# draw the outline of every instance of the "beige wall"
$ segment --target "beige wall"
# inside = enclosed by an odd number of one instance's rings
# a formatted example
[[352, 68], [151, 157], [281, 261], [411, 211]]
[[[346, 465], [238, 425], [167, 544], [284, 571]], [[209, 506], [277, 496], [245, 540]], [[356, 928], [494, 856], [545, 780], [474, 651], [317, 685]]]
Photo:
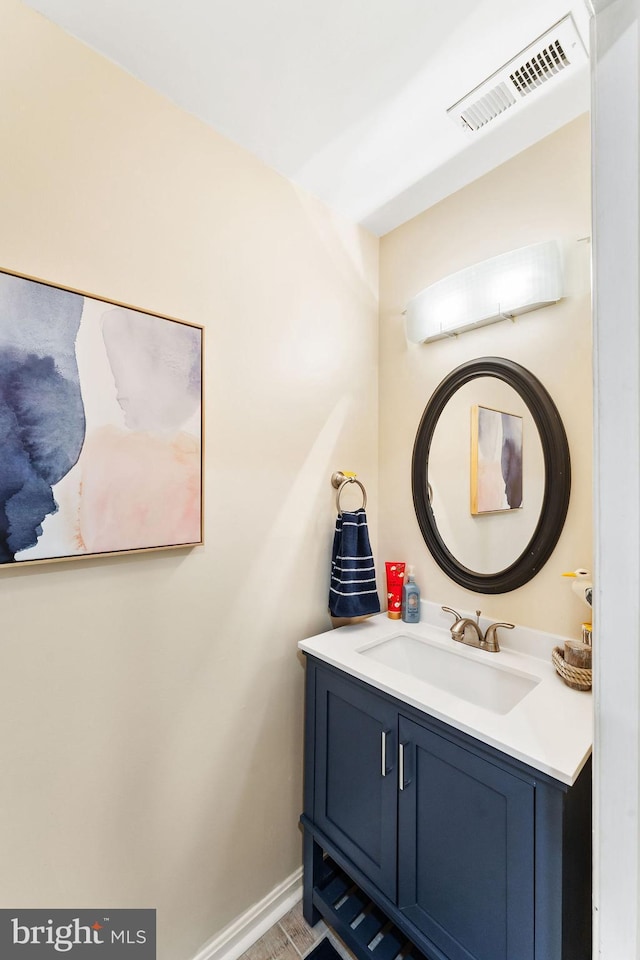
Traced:
[[372, 521], [377, 504], [377, 239], [344, 223], [250, 156], [13, 0], [0, 0], [0, 266], [206, 326], [206, 546], [188, 551], [1, 570], [0, 689], [0, 905], [9, 906], [157, 906], [160, 960], [189, 960], [201, 944], [299, 867], [303, 669], [295, 651], [297, 639], [330, 627], [326, 609], [335, 493], [328, 482], [334, 469], [355, 469], [368, 488]]
[[[423, 598], [472, 612], [478, 607], [489, 616], [574, 636], [590, 612], [574, 596], [561, 572], [592, 564], [591, 478], [592, 424], [589, 243], [577, 241], [590, 235], [590, 158], [588, 117], [584, 116], [384, 237], [380, 247], [380, 487], [381, 503], [379, 560], [396, 559], [414, 563]], [[530, 583], [507, 595], [477, 596], [450, 581], [432, 559], [422, 539], [413, 508], [410, 477], [412, 446], [421, 415], [434, 388], [458, 364], [484, 356], [502, 356], [516, 361], [535, 373], [550, 393], [566, 426], [572, 461], [572, 492], [566, 524], [558, 545], [544, 568]], [[418, 345], [406, 343], [401, 313], [409, 300], [425, 287], [455, 271], [511, 249], [555, 237], [568, 244], [568, 296], [558, 305], [443, 341]]]

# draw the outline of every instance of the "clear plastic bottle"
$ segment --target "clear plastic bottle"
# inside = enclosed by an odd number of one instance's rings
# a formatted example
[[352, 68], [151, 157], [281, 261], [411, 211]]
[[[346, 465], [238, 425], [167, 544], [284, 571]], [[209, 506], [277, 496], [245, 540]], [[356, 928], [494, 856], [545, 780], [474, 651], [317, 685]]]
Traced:
[[403, 585], [402, 598], [402, 620], [407, 623], [418, 623], [420, 620], [420, 590], [414, 579], [414, 569], [413, 565], [408, 565], [407, 572], [408, 577], [407, 582]]

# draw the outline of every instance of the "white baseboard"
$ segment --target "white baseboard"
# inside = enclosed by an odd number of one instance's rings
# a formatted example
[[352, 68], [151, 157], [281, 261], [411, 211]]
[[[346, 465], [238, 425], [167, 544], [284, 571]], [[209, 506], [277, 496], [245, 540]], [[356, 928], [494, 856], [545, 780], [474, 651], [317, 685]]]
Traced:
[[274, 924], [279, 920], [302, 898], [302, 867], [298, 869], [275, 888], [263, 899], [234, 920], [200, 949], [193, 960], [236, 960], [264, 934]]

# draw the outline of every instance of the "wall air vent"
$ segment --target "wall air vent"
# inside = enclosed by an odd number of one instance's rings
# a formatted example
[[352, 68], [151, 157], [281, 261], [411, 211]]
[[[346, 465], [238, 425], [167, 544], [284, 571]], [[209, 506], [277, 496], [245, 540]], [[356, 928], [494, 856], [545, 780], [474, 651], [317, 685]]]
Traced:
[[586, 63], [588, 56], [572, 17], [570, 13], [446, 111], [458, 126], [470, 131], [477, 131], [506, 111], [521, 103], [528, 95], [544, 86], [556, 77]]

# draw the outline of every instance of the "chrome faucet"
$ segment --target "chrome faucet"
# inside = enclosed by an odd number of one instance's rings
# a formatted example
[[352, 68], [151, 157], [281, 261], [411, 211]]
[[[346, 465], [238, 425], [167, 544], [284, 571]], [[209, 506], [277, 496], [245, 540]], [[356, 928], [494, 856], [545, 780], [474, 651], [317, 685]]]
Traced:
[[450, 629], [453, 640], [490, 652], [500, 652], [497, 632], [499, 627], [514, 629], [514, 624], [508, 623], [493, 623], [488, 627], [484, 636], [479, 623], [481, 611], [476, 609], [476, 621], [467, 617], [463, 617], [451, 608], [443, 606], [442, 610], [453, 615], [455, 620]]

